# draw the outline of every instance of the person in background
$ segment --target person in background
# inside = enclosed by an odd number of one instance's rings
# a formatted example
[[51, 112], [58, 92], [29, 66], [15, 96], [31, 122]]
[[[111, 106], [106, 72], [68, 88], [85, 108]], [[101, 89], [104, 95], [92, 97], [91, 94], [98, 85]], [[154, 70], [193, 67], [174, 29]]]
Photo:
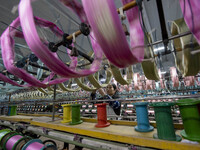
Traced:
[[[99, 95], [100, 93], [102, 97], [100, 98], [99, 99], [99, 100], [106, 99], [116, 99], [120, 98], [118, 94], [117, 86], [113, 83], [111, 84], [109, 84], [106, 88], [106, 93], [102, 88], [98, 89]], [[116, 115], [120, 115], [121, 105], [122, 104], [118, 101], [110, 101], [109, 104], [110, 107], [112, 107]], [[96, 91], [93, 91], [91, 94], [90, 98], [92, 99], [96, 99]]]

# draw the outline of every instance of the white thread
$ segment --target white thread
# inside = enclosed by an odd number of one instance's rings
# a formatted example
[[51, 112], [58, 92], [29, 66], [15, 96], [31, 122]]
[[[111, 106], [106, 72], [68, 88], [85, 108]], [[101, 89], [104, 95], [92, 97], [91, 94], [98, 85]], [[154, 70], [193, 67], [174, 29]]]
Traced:
[[77, 42], [76, 41], [76, 38], [75, 33], [72, 34], [73, 38], [73, 43]]
[[125, 17], [123, 10], [123, 7], [121, 7], [119, 8], [120, 16], [121, 20], [125, 20], [126, 19], [126, 15]]
[[196, 50], [189, 52], [193, 55], [200, 52], [200, 49]]

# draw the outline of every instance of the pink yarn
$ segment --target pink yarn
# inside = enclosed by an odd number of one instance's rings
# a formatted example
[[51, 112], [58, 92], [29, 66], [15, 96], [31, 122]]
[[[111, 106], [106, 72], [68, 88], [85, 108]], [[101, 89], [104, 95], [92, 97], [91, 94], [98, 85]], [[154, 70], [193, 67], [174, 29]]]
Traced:
[[19, 5], [19, 13], [21, 25], [23, 30], [25, 39], [27, 43], [30, 48], [39, 59], [51, 70], [57, 74], [61, 76], [69, 78], [76, 77], [86, 76], [90, 74], [94, 73], [100, 69], [100, 66], [102, 58], [102, 53], [101, 49], [98, 45], [94, 37], [90, 39], [93, 46], [95, 57], [93, 62], [91, 65], [90, 69], [86, 69], [80, 70], [82, 69], [77, 69], [75, 70], [68, 67], [51, 52], [50, 51], [47, 47], [47, 46], [42, 43], [37, 32], [35, 24], [33, 17], [33, 13], [31, 5], [31, 2], [35, 0], [21, 0], [20, 4]]
[[188, 77], [184, 77], [184, 82], [186, 86], [194, 86], [195, 82], [195, 77], [193, 76], [186, 76]]
[[187, 25], [194, 36], [200, 45], [200, 21], [199, 23], [200, 15], [200, 1], [198, 0], [179, 0], [183, 15], [184, 15], [184, 19]]
[[[60, 83], [65, 81], [69, 79], [65, 78], [61, 78], [50, 81], [54, 76], [55, 74], [53, 73], [42, 82], [38, 80], [33, 76], [27, 73], [25, 70], [15, 67], [14, 62], [15, 57], [14, 48], [14, 41], [13, 37], [16, 36], [22, 38], [23, 38], [23, 34], [13, 28], [9, 28], [9, 26], [4, 32], [1, 37], [2, 56], [5, 67], [8, 71], [9, 72], [18, 77], [22, 79], [29, 84], [23, 85], [23, 86], [27, 87], [33, 86], [38, 87], [42, 87], [44, 88], [50, 85]], [[20, 25], [20, 21], [18, 16], [10, 25], [16, 28], [18, 28]], [[39, 18], [34, 18], [36, 19], [38, 23], [42, 23], [39, 25], [44, 26], [49, 25], [47, 21], [44, 20]], [[57, 28], [51, 24], [51, 27], [52, 31], [56, 32], [56, 34], [59, 34], [59, 32], [58, 28]]]
[[179, 87], [179, 80], [177, 72], [175, 67], [170, 67], [170, 72], [172, 83], [173, 83], [173, 87]]
[[[130, 48], [127, 41], [118, 15], [116, 9], [114, 2], [115, 1], [109, 0], [90, 0], [90, 2], [87, 1], [89, 0], [83, 0], [82, 3], [89, 23], [93, 31], [97, 41], [101, 47], [105, 55], [111, 63], [118, 67], [122, 68], [136, 63], [141, 62], [144, 56], [144, 40], [142, 46], [140, 40], [139, 40], [132, 37], [136, 35], [135, 34], [131, 36], [132, 38], [132, 46], [134, 46]], [[134, 18], [130, 18], [133, 17], [133, 16], [128, 16], [130, 22], [131, 20], [134, 25], [134, 19], [138, 17], [138, 12], [137, 8], [133, 8], [133, 11], [137, 14], [133, 14]], [[131, 32], [131, 34], [136, 33], [139, 38], [144, 33], [134, 29]], [[136, 45], [136, 40], [140, 44]], [[138, 22], [136, 20], [136, 26]]]
[[81, 4], [76, 0], [59, 0], [59, 1], [69, 8], [70, 10], [71, 8], [71, 12], [72, 11], [80, 18], [81, 22], [89, 23], [87, 22], [87, 18], [83, 8]]

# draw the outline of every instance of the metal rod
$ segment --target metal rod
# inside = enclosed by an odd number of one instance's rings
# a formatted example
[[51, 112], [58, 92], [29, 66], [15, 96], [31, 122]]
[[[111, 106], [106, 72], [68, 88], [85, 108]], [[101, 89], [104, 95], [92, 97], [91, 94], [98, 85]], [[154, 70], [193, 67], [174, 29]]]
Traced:
[[166, 27], [165, 18], [162, 4], [162, 0], [156, 0], [157, 7], [159, 18], [161, 28], [161, 32], [164, 46], [165, 46], [165, 50], [167, 50], [166, 47], [167, 49], [168, 41], [168, 35]]
[[[136, 0], [135, 0], [131, 2], [126, 4], [126, 5], [123, 6], [123, 11], [126, 11], [136, 6], [137, 6]], [[119, 8], [117, 10], [118, 13], [120, 13]]]
[[42, 66], [39, 65], [31, 62], [29, 60], [29, 65], [33, 66], [34, 67], [44, 69], [42, 70], [50, 71], [49, 68]]
[[11, 94], [9, 94], [9, 98], [8, 105], [8, 110], [7, 115], [9, 115], [9, 107], [11, 98]]
[[56, 93], [56, 83], [54, 86], [54, 91], [53, 104], [53, 108], [52, 121], [54, 121], [55, 115], [55, 107]]
[[[91, 63], [95, 60], [94, 59], [81, 51], [77, 49], [78, 52], [80, 56], [84, 57], [86, 59]], [[73, 47], [71, 46], [66, 47], [69, 48], [71, 51]]]
[[[182, 37], [182, 36], [186, 36], [192, 34], [190, 33], [192, 32], [188, 31], [186, 32], [172, 36], [167, 39], [170, 40], [171, 40]], [[157, 41], [147, 45], [147, 46], [151, 46], [156, 45], [163, 42], [163, 40], [158, 40], [160, 41]]]
[[[34, 75], [38, 75], [37, 74], [36, 72], [28, 71], [27, 72]], [[47, 78], [48, 76], [43, 74], [42, 77], [43, 78]]]

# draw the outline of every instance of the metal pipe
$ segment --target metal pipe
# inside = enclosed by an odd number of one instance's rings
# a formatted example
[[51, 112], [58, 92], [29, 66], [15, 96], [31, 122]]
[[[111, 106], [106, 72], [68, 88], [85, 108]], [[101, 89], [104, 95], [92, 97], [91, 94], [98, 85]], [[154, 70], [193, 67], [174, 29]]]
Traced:
[[55, 107], [56, 93], [56, 83], [54, 86], [54, 91], [53, 104], [53, 108], [52, 121], [54, 121], [55, 115]]
[[50, 71], [49, 68], [42, 66], [39, 65], [31, 62], [29, 60], [29, 65], [33, 66], [34, 67], [44, 69], [42, 70]]
[[[126, 11], [136, 6], [137, 6], [136, 0], [132, 1], [131, 2], [126, 4], [126, 5], [123, 6], [123, 11]], [[117, 10], [118, 13], [120, 13], [119, 8]]]
[[[170, 40], [171, 40], [182, 37], [182, 36], [186, 36], [192, 34], [190, 33], [192, 32], [188, 31], [186, 32], [172, 36], [167, 39]], [[160, 41], [157, 41], [147, 45], [147, 46], [151, 46], [159, 44], [163, 42], [163, 40], [158, 40]]]
[[156, 0], [157, 7], [159, 18], [161, 28], [161, 32], [164, 46], [165, 46], [165, 51], [167, 51], [167, 47], [169, 40], [168, 39], [168, 35], [166, 27], [165, 18], [162, 4], [162, 0]]
[[[102, 102], [119, 101], [123, 101], [121, 102], [128, 101], [137, 101], [146, 100], [167, 99], [173, 99], [190, 98], [199, 98], [200, 96], [200, 94], [196, 94], [198, 95], [187, 95], [179, 96], [181, 95], [167, 96], [160, 96], [152, 97], [136, 98], [131, 98], [121, 99], [123, 98], [116, 99], [112, 99], [96, 100], [84, 100], [86, 99], [80, 100], [75, 99], [65, 100], [57, 100], [54, 102], [61, 102], [72, 103], [76, 101], [74, 100], [78, 100], [75, 102], [79, 103], [92, 102]], [[30, 103], [32, 102], [29, 100], [23, 100], [19, 101], [13, 101], [10, 103], [14, 104], [27, 103], [25, 102]], [[39, 99], [41, 100], [34, 100], [33, 102], [37, 101], [37, 103], [52, 102], [52, 100], [43, 100]], [[2, 105], [7, 104], [7, 102], [1, 102], [0, 104]]]

